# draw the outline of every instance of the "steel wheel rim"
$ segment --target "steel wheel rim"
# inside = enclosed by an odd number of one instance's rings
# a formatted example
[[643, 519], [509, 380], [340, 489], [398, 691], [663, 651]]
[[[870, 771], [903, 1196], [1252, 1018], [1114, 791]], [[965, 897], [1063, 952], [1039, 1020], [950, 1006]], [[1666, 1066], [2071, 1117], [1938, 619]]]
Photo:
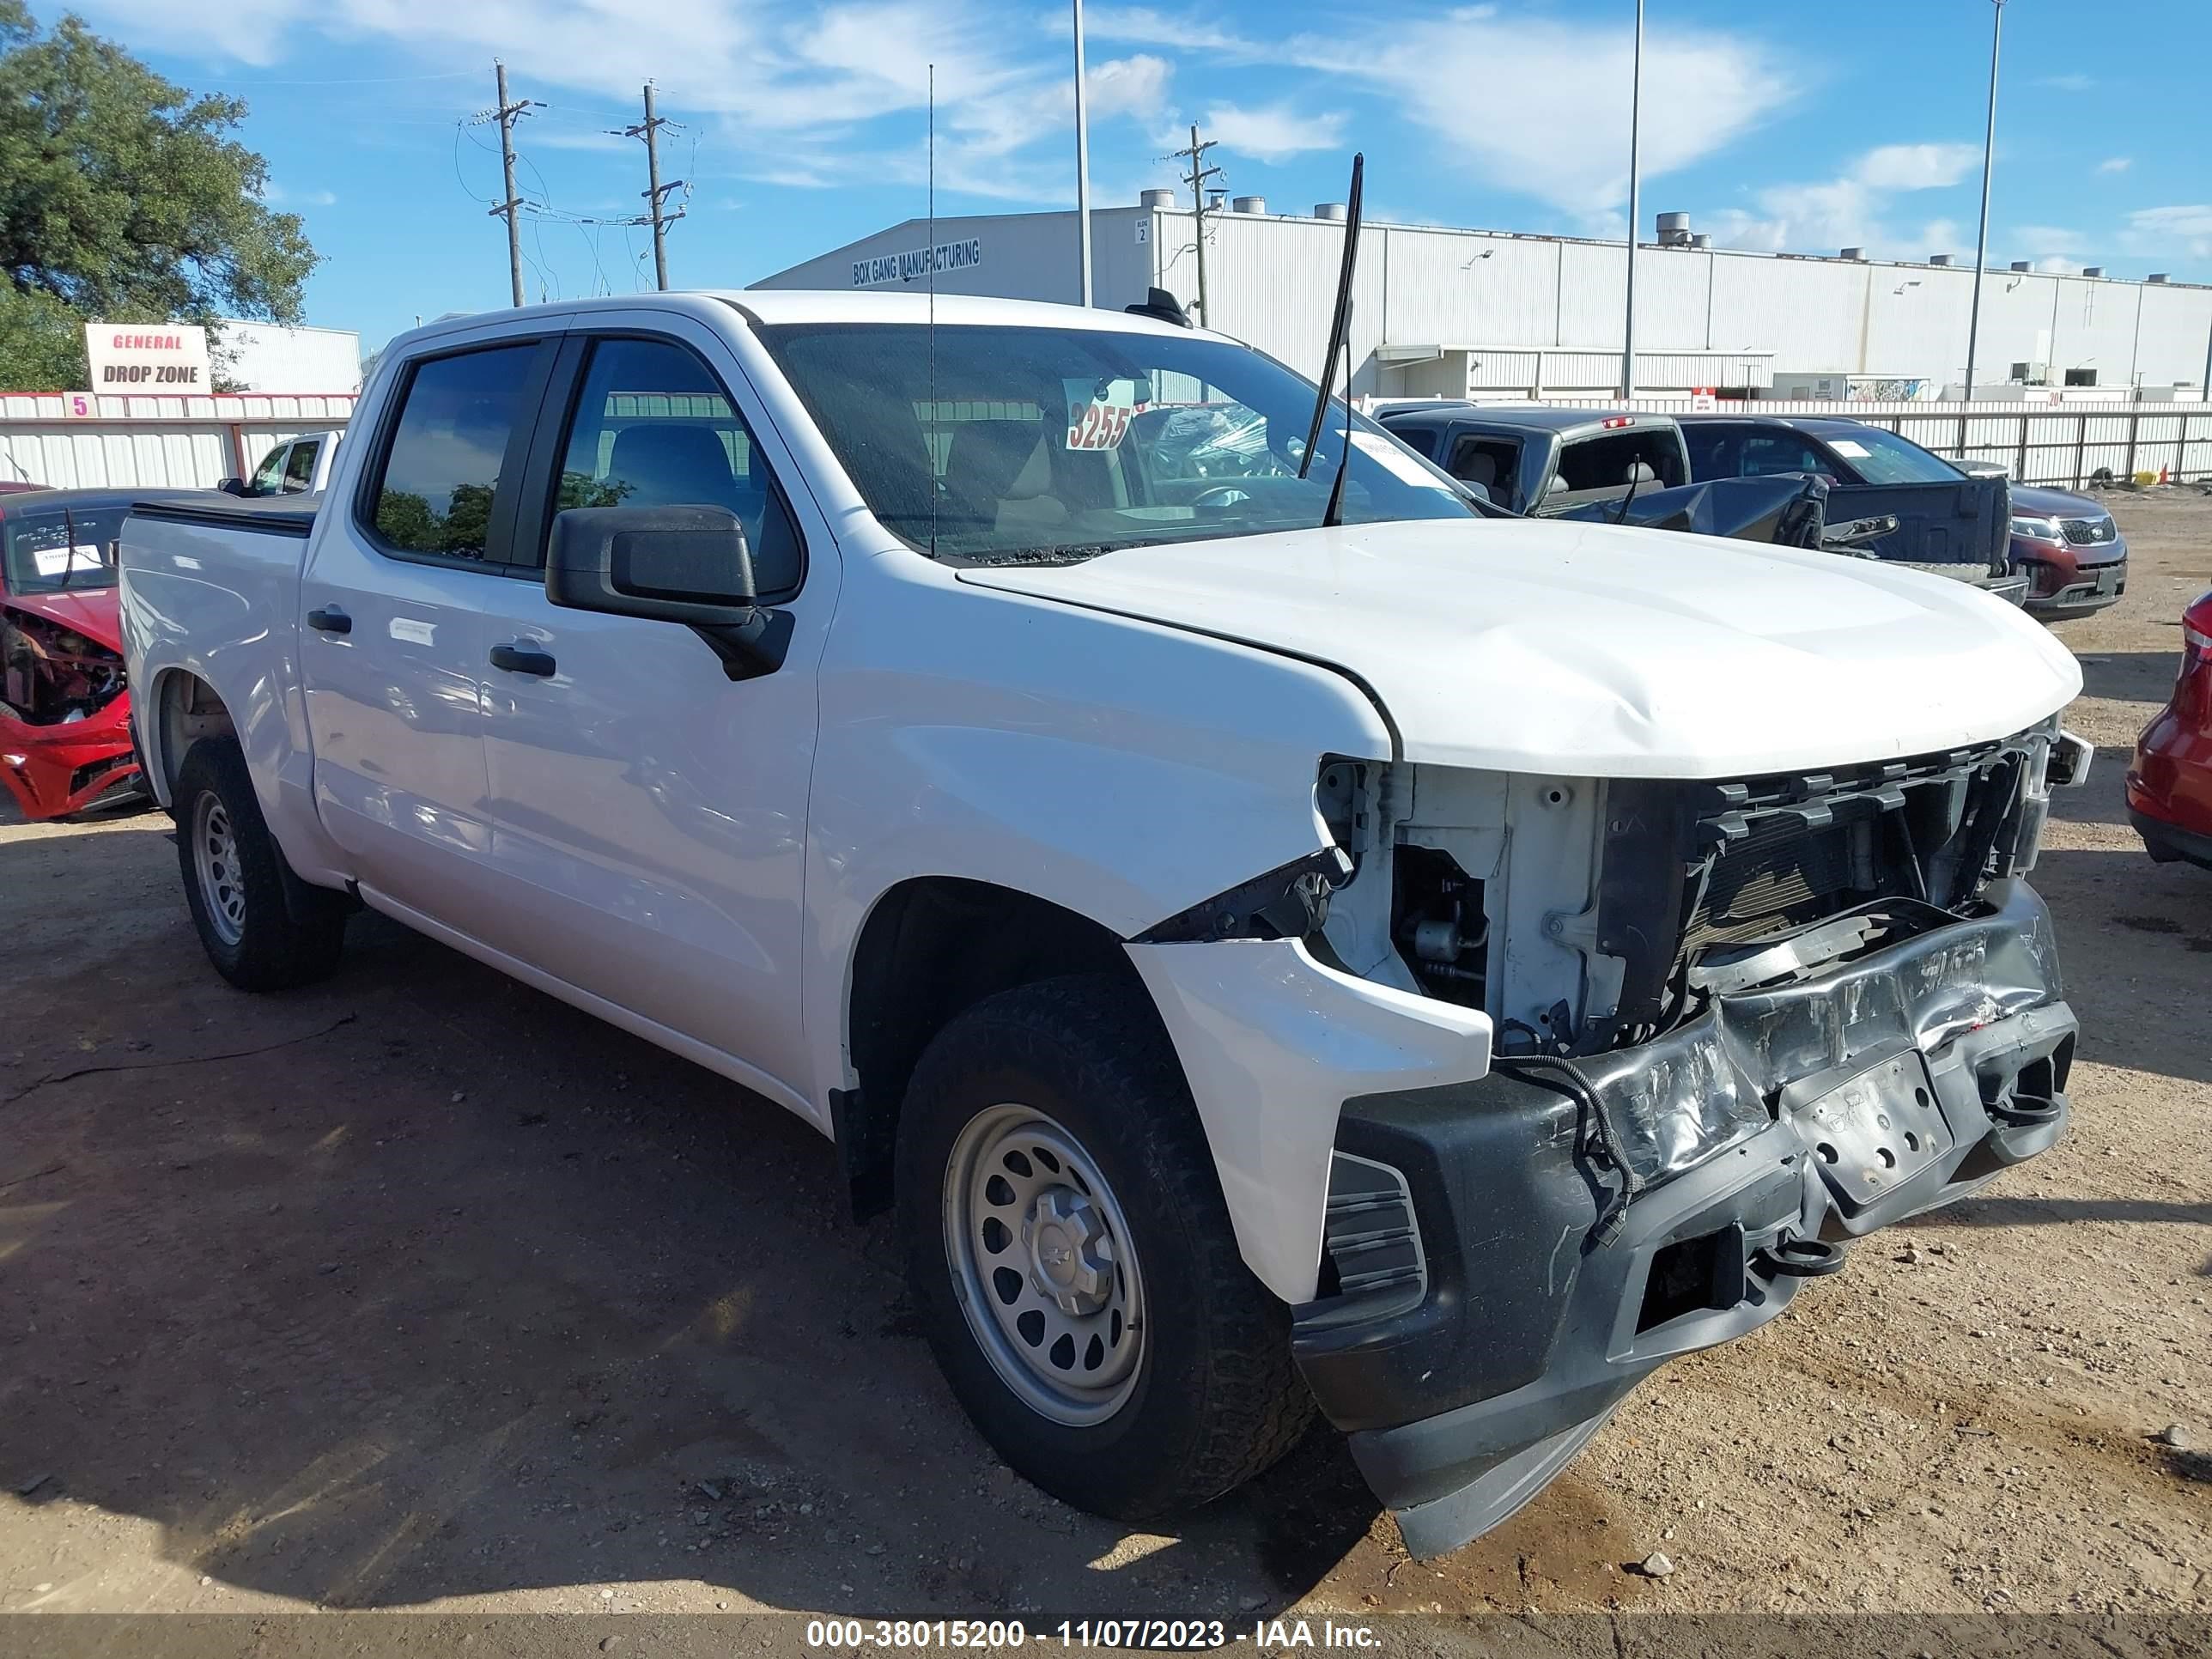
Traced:
[[960, 1133], [946, 1165], [942, 1212], [948, 1263], [970, 1331], [998, 1376], [1024, 1402], [1052, 1421], [1079, 1427], [1105, 1422], [1126, 1404], [1139, 1382], [1147, 1336], [1142, 1277], [1127, 1218], [1094, 1158], [1065, 1127], [1032, 1108], [1009, 1102], [981, 1111]]
[[196, 805], [191, 834], [195, 867], [204, 910], [213, 931], [222, 943], [235, 946], [242, 939], [246, 905], [235, 835], [225, 805], [212, 794], [202, 794]]

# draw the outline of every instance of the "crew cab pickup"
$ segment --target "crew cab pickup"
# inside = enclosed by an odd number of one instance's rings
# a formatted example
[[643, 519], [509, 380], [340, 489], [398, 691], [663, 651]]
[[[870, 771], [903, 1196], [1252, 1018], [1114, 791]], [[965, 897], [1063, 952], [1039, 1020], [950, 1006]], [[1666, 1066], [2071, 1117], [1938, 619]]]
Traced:
[[[1269, 1464], [1318, 1410], [1340, 1428], [1416, 1554], [1454, 1548], [1540, 1491], [1648, 1372], [1771, 1321], [1866, 1232], [1971, 1191], [2060, 1135], [2075, 1037], [2047, 911], [2027, 882], [2052, 790], [2087, 764], [2057, 717], [2081, 685], [2073, 657], [2037, 625], [1960, 585], [1830, 555], [1596, 525], [1486, 518], [1450, 478], [1262, 354], [1155, 318], [969, 298], [787, 292], [644, 295], [446, 321], [397, 340], [375, 374], [322, 500], [151, 504], [122, 533], [123, 627], [147, 775], [176, 819], [184, 897], [214, 967], [249, 990], [328, 973], [358, 902], [744, 1085], [832, 1136], [857, 1210], [895, 1206], [922, 1329], [977, 1428], [1021, 1474], [1077, 1506], [1138, 1519], [1212, 1499]], [[1192, 472], [1162, 408], [1252, 431], [1262, 450], [1230, 482]]]

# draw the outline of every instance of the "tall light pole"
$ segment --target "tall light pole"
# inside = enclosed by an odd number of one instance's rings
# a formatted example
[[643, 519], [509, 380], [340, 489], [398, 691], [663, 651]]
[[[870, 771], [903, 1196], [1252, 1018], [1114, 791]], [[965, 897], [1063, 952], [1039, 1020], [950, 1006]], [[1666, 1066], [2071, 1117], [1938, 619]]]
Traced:
[[1999, 58], [2004, 0], [1993, 0], [1993, 27], [1979, 227], [1970, 319], [1970, 333], [1963, 401], [1972, 402], [1978, 363], [1979, 313], [1985, 272], [1995, 129], [1997, 103]]
[[1632, 402], [1636, 391], [1635, 340], [1635, 283], [1640, 218], [1640, 98], [1644, 21], [1644, 0], [1636, 0], [1632, 77], [1626, 280], [1622, 385], [1624, 402]]
[[1077, 205], [1079, 229], [1080, 305], [1089, 308], [1093, 303], [1091, 232], [1089, 213], [1088, 149], [1084, 28], [1082, 0], [1073, 0]]

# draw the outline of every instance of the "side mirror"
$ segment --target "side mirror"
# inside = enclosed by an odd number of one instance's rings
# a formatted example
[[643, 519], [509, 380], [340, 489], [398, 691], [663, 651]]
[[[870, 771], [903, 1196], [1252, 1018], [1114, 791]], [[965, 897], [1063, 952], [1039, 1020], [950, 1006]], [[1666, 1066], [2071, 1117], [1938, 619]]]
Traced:
[[248, 493], [245, 479], [238, 477], [230, 477], [222, 479], [216, 487], [220, 491], [239, 497], [246, 497]]
[[1475, 481], [1462, 479], [1457, 481], [1462, 489], [1474, 499], [1484, 504], [1494, 504], [1492, 493], [1488, 486]]
[[732, 680], [752, 678], [781, 667], [791, 634], [792, 617], [758, 606], [746, 537], [736, 515], [726, 508], [703, 506], [619, 507], [567, 508], [554, 518], [544, 578], [547, 598], [556, 606], [689, 625], [716, 651]]

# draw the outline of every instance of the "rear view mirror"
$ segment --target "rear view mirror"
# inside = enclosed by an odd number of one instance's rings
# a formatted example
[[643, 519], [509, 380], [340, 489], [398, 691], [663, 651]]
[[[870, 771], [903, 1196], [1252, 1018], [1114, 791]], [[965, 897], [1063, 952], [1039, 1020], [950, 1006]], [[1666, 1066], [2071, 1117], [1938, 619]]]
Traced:
[[1484, 504], [1493, 504], [1493, 497], [1488, 486], [1474, 481], [1462, 479], [1458, 481], [1461, 489], [1472, 498]]
[[548, 599], [556, 606], [690, 626], [716, 650], [731, 679], [747, 678], [780, 667], [791, 631], [790, 614], [766, 611], [756, 604], [750, 549], [739, 520], [726, 508], [704, 506], [570, 507], [554, 518], [544, 578]]

